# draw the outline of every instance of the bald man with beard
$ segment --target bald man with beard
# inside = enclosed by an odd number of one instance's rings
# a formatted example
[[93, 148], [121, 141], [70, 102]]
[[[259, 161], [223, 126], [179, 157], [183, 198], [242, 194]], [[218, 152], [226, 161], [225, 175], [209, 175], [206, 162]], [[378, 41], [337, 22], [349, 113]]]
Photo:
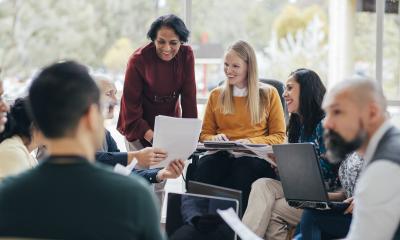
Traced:
[[356, 186], [354, 198], [347, 212], [353, 212], [353, 217], [347, 238], [352, 240], [359, 239], [400, 239], [399, 221], [400, 217], [400, 130], [393, 125], [388, 118], [386, 101], [381, 88], [376, 82], [366, 78], [353, 78], [339, 83], [330, 90], [324, 98], [323, 108], [327, 114], [323, 125], [326, 130], [325, 141], [329, 159], [337, 162], [345, 159], [346, 155], [356, 150], [363, 156], [364, 164], [359, 181]]

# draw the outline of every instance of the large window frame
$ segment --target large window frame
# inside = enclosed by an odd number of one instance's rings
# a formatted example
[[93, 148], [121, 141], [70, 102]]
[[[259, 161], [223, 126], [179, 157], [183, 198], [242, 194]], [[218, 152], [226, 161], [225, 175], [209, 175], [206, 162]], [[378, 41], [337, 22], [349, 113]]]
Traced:
[[[383, 40], [384, 36], [383, 35], [384, 25], [385, 5], [385, 1], [376, 1], [376, 14], [377, 18], [376, 29], [376, 74], [376, 82], [377, 80], [382, 87], [383, 81], [382, 82], [383, 75]], [[185, 21], [189, 29], [191, 29], [192, 9], [192, 0], [182, 0], [184, 5], [184, 15]], [[400, 100], [388, 100], [388, 106], [396, 107], [400, 107]], [[201, 103], [205, 103], [205, 99], [199, 99]]]

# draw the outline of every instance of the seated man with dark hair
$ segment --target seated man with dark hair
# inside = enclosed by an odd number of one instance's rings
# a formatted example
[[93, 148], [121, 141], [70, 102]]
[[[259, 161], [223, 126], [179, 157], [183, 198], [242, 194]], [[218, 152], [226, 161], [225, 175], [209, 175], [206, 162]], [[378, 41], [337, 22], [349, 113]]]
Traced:
[[138, 176], [122, 176], [106, 168], [92, 164], [95, 158], [95, 151], [101, 146], [104, 136], [103, 119], [100, 108], [100, 93], [98, 88], [85, 67], [75, 62], [68, 61], [47, 66], [33, 81], [29, 91], [29, 101], [33, 118], [38, 127], [46, 137], [49, 155], [39, 166], [14, 177], [6, 178], [0, 186], [0, 236], [61, 239], [164, 239], [159, 226], [159, 217], [154, 198], [147, 183]]

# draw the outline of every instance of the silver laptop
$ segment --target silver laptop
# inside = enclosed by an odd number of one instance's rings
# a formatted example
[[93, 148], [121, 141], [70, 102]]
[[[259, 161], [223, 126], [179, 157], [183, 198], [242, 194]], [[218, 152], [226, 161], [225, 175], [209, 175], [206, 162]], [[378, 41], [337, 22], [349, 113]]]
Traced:
[[213, 185], [195, 181], [188, 181], [187, 193], [197, 194], [220, 197], [236, 199], [238, 201], [239, 205], [239, 209], [238, 214], [241, 219], [242, 215], [242, 191], [234, 189]]
[[234, 232], [224, 221], [218, 214], [216, 210], [219, 209], [224, 210], [232, 207], [237, 213], [239, 204], [236, 199], [185, 193], [168, 193], [167, 198], [167, 211], [165, 228], [169, 239], [171, 240], [190, 239], [194, 240], [201, 239], [215, 240], [219, 239], [236, 240], [237, 236]]
[[279, 176], [281, 181], [285, 197], [290, 206], [298, 208], [334, 209], [340, 211], [345, 210], [349, 205], [348, 203], [340, 202], [334, 202], [329, 200], [325, 184], [323, 179], [318, 157], [317, 156], [314, 144], [310, 143], [298, 143], [294, 144], [289, 144], [273, 145], [272, 147], [277, 160], [277, 164], [279, 172]]

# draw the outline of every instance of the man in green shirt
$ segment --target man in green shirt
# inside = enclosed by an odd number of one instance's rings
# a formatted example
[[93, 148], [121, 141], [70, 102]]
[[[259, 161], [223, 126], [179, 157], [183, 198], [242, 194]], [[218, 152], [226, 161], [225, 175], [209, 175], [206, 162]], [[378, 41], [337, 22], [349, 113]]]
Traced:
[[165, 239], [160, 230], [159, 217], [154, 198], [147, 183], [138, 176], [123, 176], [115, 173], [108, 169], [93, 164], [96, 149], [100, 147], [104, 137], [103, 120], [101, 115], [99, 90], [85, 67], [75, 62], [68, 61], [47, 66], [34, 80], [29, 90], [29, 101], [32, 115], [36, 124], [46, 137], [49, 155], [39, 166], [14, 177], [4, 180], [0, 187], [0, 236], [61, 239]]

